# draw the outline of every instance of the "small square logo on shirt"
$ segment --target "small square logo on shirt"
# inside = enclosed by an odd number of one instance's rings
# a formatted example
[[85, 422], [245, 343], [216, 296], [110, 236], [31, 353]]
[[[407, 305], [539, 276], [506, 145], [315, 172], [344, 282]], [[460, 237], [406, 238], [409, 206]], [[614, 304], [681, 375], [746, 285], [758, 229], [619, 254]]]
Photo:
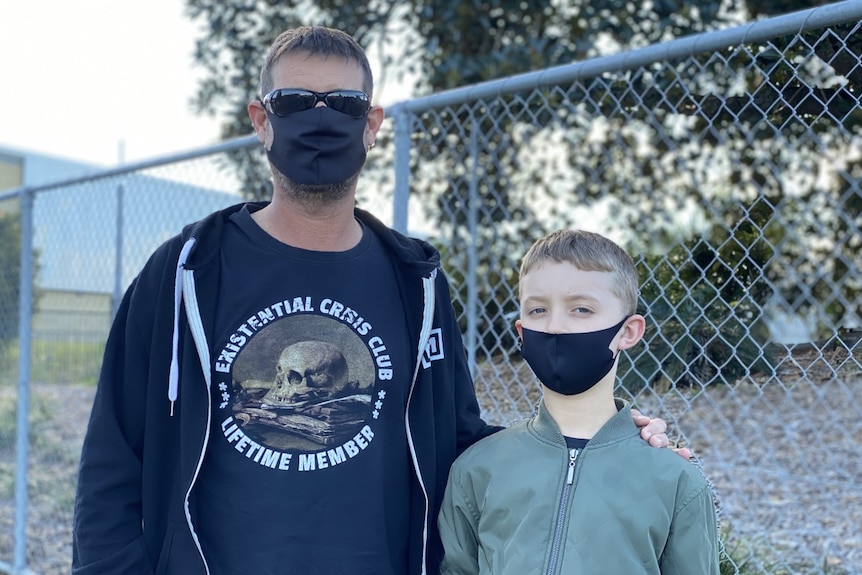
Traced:
[[422, 363], [424, 368], [430, 367], [432, 361], [444, 359], [444, 353], [442, 333], [440, 328], [431, 329], [427, 346], [422, 358]]

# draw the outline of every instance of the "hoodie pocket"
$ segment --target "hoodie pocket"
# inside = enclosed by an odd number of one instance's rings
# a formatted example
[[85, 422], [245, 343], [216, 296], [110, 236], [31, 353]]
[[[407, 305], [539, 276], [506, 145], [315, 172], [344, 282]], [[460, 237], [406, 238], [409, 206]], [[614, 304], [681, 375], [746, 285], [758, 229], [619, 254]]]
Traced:
[[154, 575], [206, 575], [207, 571], [201, 555], [186, 523], [169, 523], [165, 535], [158, 558], [157, 565]]

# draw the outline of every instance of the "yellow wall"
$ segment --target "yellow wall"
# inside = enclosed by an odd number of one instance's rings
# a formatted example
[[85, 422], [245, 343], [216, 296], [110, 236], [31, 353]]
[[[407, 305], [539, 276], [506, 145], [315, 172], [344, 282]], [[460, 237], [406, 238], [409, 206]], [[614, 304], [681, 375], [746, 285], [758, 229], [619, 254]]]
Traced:
[[16, 161], [11, 161], [0, 156], [0, 191], [20, 187], [22, 184], [22, 166], [20, 162]]

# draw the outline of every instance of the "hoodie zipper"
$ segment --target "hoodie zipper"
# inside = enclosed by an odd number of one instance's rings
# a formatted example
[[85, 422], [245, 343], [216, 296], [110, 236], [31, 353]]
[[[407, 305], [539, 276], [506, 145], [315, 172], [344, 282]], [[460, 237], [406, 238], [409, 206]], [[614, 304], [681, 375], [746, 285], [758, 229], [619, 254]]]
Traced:
[[199, 475], [205, 455], [210, 433], [212, 414], [211, 380], [209, 348], [202, 322], [196, 294], [194, 271], [182, 269], [182, 283], [183, 289], [181, 294], [186, 307], [186, 315], [191, 333], [196, 346], [207, 392], [207, 418], [204, 439], [192, 479], [185, 494], [183, 503], [186, 520], [189, 531], [204, 567], [206, 574], [210, 574], [208, 563], [204, 554], [190, 514], [189, 503], [191, 493]]
[[407, 403], [405, 411], [405, 425], [410, 455], [425, 502], [423, 526], [423, 539], [420, 575], [426, 575], [428, 527], [430, 511], [430, 504], [427, 490], [420, 466], [414, 443], [409, 414], [410, 406], [424, 355], [430, 335], [435, 308], [435, 301], [434, 286], [437, 270], [435, 269], [427, 276], [422, 279], [424, 295], [424, 303], [423, 318], [418, 345], [418, 353], [413, 376], [408, 394]]
[[560, 550], [563, 529], [567, 513], [568, 501], [573, 484], [575, 467], [579, 451], [573, 448], [569, 450], [569, 458], [565, 482], [561, 500], [558, 510], [557, 519], [552, 546], [552, 551], [547, 572], [548, 575], [554, 575], [556, 571]]

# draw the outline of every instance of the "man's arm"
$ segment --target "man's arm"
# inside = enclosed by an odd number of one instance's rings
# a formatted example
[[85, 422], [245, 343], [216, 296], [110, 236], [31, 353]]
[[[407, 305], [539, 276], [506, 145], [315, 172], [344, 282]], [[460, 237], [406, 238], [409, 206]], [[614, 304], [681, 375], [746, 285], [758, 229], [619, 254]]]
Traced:
[[456, 456], [480, 439], [502, 429], [502, 426], [492, 426], [482, 419], [474, 384], [467, 362], [465, 349], [451, 300], [448, 280], [441, 271], [436, 278], [437, 301], [436, 305], [441, 327], [444, 331], [444, 341], [457, 343], [457, 348], [447, 352], [451, 354], [449, 365], [452, 371], [447, 374], [452, 381], [457, 441]]
[[[127, 436], [123, 405], [128, 403], [120, 397], [120, 388], [137, 367], [146, 370], [146, 366], [129, 366], [128, 351], [143, 342], [129, 343], [134, 336], [127, 323], [132, 287], [127, 292], [109, 335], [98, 386], [81, 455], [74, 516], [72, 573], [76, 575], [92, 575], [108, 573], [145, 573], [153, 570], [142, 539], [141, 486], [141, 459]], [[139, 379], [142, 372], [132, 376]]]

